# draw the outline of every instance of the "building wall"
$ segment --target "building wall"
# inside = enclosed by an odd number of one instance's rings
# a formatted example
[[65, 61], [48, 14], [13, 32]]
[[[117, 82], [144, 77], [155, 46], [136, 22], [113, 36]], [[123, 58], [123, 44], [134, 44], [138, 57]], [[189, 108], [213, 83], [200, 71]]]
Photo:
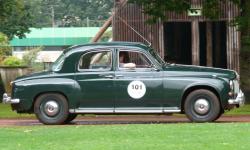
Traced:
[[[154, 49], [156, 49], [160, 54], [163, 59], [165, 54], [164, 51], [165, 50], [164, 43], [164, 38], [163, 34], [164, 30], [163, 25], [164, 22], [159, 21], [155, 24], [151, 25], [146, 22], [148, 16], [143, 13], [141, 7], [133, 4], [126, 4], [125, 6], [121, 5], [121, 0], [115, 0], [115, 14], [113, 20], [112, 26], [113, 30], [113, 41], [130, 41], [141, 42], [145, 44], [150, 43]], [[171, 12], [165, 12], [168, 17], [168, 22], [192, 22], [192, 61], [194, 65], [199, 65], [199, 37], [199, 33], [197, 33], [197, 30], [199, 22], [207, 22], [211, 21], [203, 16], [189, 16], [187, 12], [182, 14], [178, 14]], [[239, 62], [240, 40], [240, 32], [235, 28], [237, 27], [227, 26], [227, 44], [227, 68], [239, 71]], [[225, 21], [229, 24], [234, 18], [240, 14], [239, 9], [235, 5], [228, 1], [224, 3], [221, 3], [220, 8], [221, 8], [219, 20], [221, 21]], [[192, 7], [196, 8], [200, 8], [203, 0], [192, 0], [193, 5]]]

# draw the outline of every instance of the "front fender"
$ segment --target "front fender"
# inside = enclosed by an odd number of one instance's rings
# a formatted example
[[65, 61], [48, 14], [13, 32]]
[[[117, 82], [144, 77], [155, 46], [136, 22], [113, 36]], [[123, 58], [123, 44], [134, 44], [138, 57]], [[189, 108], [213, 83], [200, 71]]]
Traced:
[[226, 105], [229, 98], [228, 93], [230, 90], [230, 88], [228, 84], [224, 79], [220, 78], [209, 78], [204, 81], [205, 80], [199, 80], [190, 84], [185, 87], [183, 93], [182, 97], [184, 98], [186, 91], [193, 91], [189, 89], [195, 89], [204, 87], [205, 88], [214, 89], [218, 95], [220, 100], [220, 102], [223, 108]]

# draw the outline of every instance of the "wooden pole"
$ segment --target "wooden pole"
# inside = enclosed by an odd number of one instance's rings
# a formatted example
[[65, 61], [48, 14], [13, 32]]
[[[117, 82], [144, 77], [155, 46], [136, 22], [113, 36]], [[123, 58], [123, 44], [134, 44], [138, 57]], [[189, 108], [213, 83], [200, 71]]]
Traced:
[[199, 21], [196, 19], [194, 19], [191, 24], [193, 25], [191, 25], [192, 39], [192, 64], [195, 65], [200, 65], [200, 44], [199, 29]]
[[101, 38], [104, 33], [108, 28], [111, 24], [112, 22], [113, 15], [109, 17], [109, 18], [104, 24], [95, 36], [95, 37], [92, 38], [91, 42], [98, 42], [100, 38]]
[[[99, 40], [108, 28], [112, 23], [112, 20], [118, 10], [115, 10], [114, 12], [103, 25], [96, 35], [91, 40], [91, 42], [98, 42]], [[128, 0], [121, 0], [120, 5], [122, 6], [120, 6], [121, 8], [125, 6]]]
[[206, 51], [207, 57], [206, 55], [207, 60], [206, 63], [207, 61], [207, 66], [211, 66], [209, 67], [213, 66], [213, 56], [212, 41], [212, 23], [210, 22], [206, 22]]

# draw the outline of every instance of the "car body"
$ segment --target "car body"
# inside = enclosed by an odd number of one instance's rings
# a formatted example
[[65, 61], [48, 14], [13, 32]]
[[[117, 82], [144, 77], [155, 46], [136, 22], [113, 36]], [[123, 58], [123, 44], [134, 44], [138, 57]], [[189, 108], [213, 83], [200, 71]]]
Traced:
[[[239, 84], [239, 77], [237, 73], [231, 70], [196, 66], [172, 64], [165, 63], [153, 49], [140, 43], [126, 42], [112, 42], [108, 43], [99, 43], [76, 46], [66, 49], [63, 53], [52, 66], [51, 70], [24, 76], [18, 78], [12, 82], [12, 93], [10, 98], [5, 93], [3, 97], [3, 102], [12, 104], [12, 109], [20, 113], [35, 113], [39, 120], [45, 124], [62, 124], [67, 123], [74, 119], [77, 114], [154, 114], [177, 113], [185, 113], [190, 120], [196, 122], [208, 122], [216, 120], [224, 111], [233, 107], [243, 105], [245, 100], [244, 95], [240, 89]], [[121, 62], [121, 53], [126, 53], [127, 62]], [[126, 63], [133, 64], [124, 67]]]

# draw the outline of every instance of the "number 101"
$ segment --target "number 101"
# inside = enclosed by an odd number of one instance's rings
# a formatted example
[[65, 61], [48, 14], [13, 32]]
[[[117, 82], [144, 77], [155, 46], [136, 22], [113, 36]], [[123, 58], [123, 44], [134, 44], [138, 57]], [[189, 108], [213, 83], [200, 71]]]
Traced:
[[142, 90], [142, 85], [132, 85], [132, 89], [138, 90]]

